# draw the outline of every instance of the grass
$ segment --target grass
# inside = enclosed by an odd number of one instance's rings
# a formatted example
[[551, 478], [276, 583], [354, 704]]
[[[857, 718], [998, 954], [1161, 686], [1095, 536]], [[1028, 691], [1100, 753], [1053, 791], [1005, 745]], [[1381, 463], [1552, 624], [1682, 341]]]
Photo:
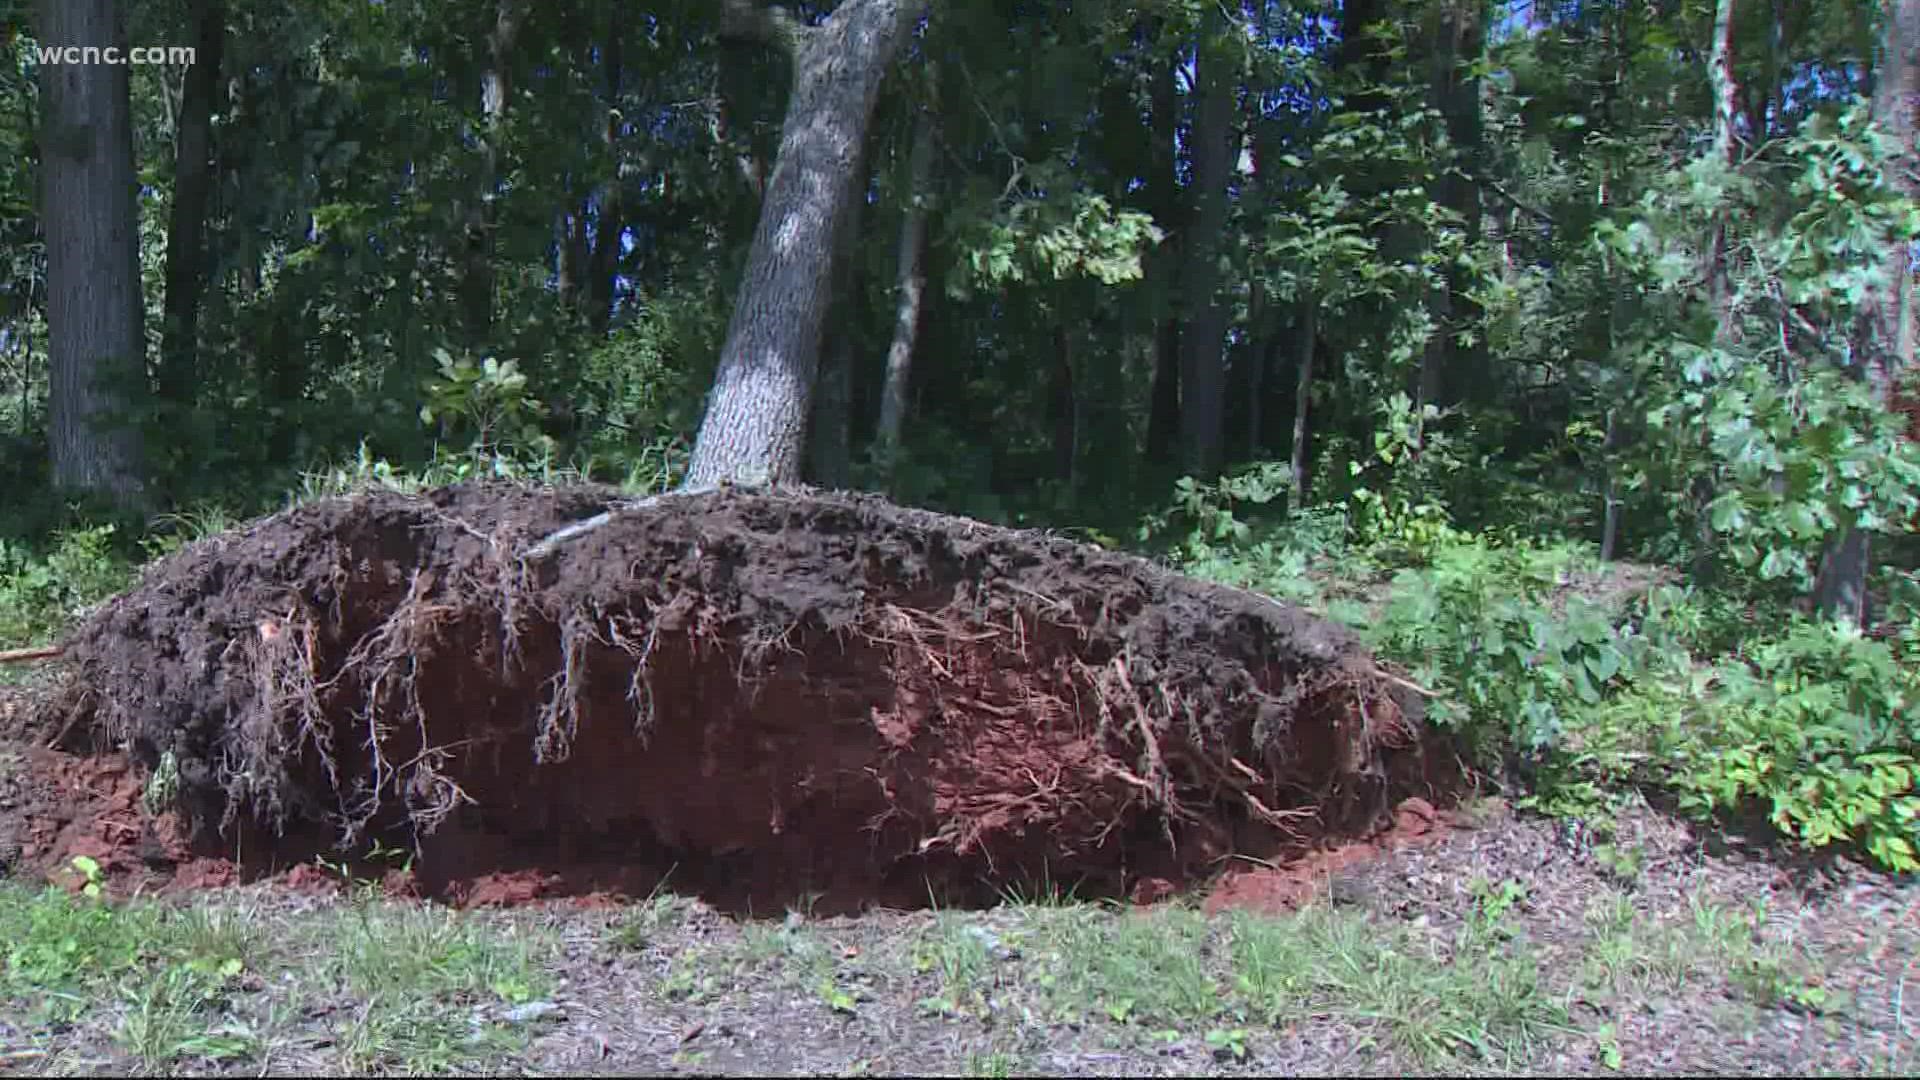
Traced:
[[1469, 1061], [1508, 1069], [1528, 1061], [1542, 1037], [1568, 1030], [1567, 1012], [1545, 992], [1537, 964], [1524, 947], [1509, 949], [1470, 939], [1450, 951], [1404, 927], [1383, 924], [1359, 914], [1316, 906], [1288, 919], [1236, 918], [1231, 932], [1239, 992], [1256, 1016], [1277, 1027], [1319, 1015], [1339, 1017], [1425, 1069]]
[[[114, 904], [0, 882], [0, 1010], [25, 1022], [21, 1030], [37, 1051], [70, 1058], [78, 1046], [106, 1042], [142, 1073], [261, 1061], [301, 1014], [334, 1017], [324, 1051], [305, 1063], [332, 1071], [429, 1073], [471, 1070], [504, 1060], [524, 1044], [524, 1031], [501, 1016], [506, 1008], [538, 999], [552, 990], [544, 959], [550, 945], [537, 934], [423, 906], [356, 903], [295, 914], [234, 901], [202, 899], [189, 907], [145, 900]], [[67, 1060], [77, 1068], [104, 1063]]]

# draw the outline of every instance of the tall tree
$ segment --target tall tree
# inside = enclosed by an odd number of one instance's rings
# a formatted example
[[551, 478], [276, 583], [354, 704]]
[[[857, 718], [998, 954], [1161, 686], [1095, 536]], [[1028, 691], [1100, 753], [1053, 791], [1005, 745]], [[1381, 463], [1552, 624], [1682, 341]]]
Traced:
[[[1446, 128], [1448, 159], [1430, 186], [1433, 201], [1455, 216], [1469, 246], [1480, 241], [1483, 195], [1478, 182], [1482, 171], [1483, 130], [1481, 80], [1477, 72], [1484, 54], [1486, 0], [1441, 0], [1434, 13], [1429, 95]], [[1453, 401], [1462, 395], [1455, 390], [1485, 390], [1492, 385], [1480, 369], [1485, 367], [1484, 339], [1479, 334], [1468, 334], [1471, 345], [1462, 345], [1460, 330], [1473, 330], [1482, 320], [1470, 270], [1457, 259], [1448, 263], [1441, 283], [1429, 298], [1436, 329], [1423, 355], [1422, 400]]]
[[1234, 161], [1236, 103], [1235, 52], [1227, 39], [1227, 17], [1219, 5], [1208, 6], [1196, 55], [1197, 103], [1192, 132], [1194, 222], [1186, 243], [1184, 280], [1188, 316], [1181, 355], [1181, 423], [1182, 465], [1188, 473], [1205, 478], [1218, 471], [1224, 456], [1226, 381], [1225, 376], [1226, 310], [1217, 297], [1222, 275], [1223, 241], [1228, 222], [1228, 186]]
[[205, 257], [205, 230], [214, 174], [212, 119], [220, 83], [222, 48], [226, 32], [226, 12], [223, 0], [194, 0], [191, 11], [196, 34], [194, 62], [185, 73], [177, 122], [171, 215], [167, 237], [161, 354], [157, 381], [160, 400], [175, 406], [191, 405], [196, 389], [199, 310], [209, 269]]
[[[136, 414], [146, 395], [143, 320], [129, 74], [126, 64], [41, 63], [43, 185], [40, 209], [47, 245], [52, 470], [56, 487], [98, 493], [126, 509], [143, 505], [142, 448]], [[41, 0], [39, 39], [47, 45], [127, 49], [128, 45], [123, 13], [117, 0]]]
[[926, 282], [925, 251], [936, 133], [933, 107], [930, 103], [916, 115], [906, 190], [907, 195], [898, 246], [898, 276], [894, 333], [887, 357], [876, 440], [888, 460], [900, 440], [905, 420], [914, 354], [921, 321]]
[[861, 153], [880, 86], [929, 0], [848, 0], [817, 26], [804, 26], [780, 8], [757, 6], [749, 0], [728, 0], [730, 24], [779, 46], [792, 68], [791, 92], [777, 153], [708, 405], [684, 482], [692, 490], [728, 481], [784, 485], [798, 480], [822, 326], [831, 297], [835, 243], [859, 189]]
[[[1154, 463], [1166, 460], [1173, 454], [1180, 423], [1180, 352], [1181, 330], [1177, 283], [1181, 267], [1180, 248], [1186, 241], [1182, 195], [1178, 184], [1177, 153], [1179, 120], [1177, 88], [1178, 57], [1157, 57], [1150, 90], [1150, 172], [1148, 186], [1154, 220], [1167, 237], [1150, 256], [1148, 274], [1163, 299], [1161, 316], [1155, 326], [1147, 435], [1147, 455]], [[1160, 26], [1157, 20], [1150, 31], [1157, 35]]]
[[482, 127], [479, 137], [481, 152], [478, 187], [467, 218], [467, 266], [461, 285], [467, 332], [476, 346], [486, 343], [491, 335], [495, 294], [494, 235], [498, 227], [497, 201], [505, 121], [512, 94], [513, 54], [522, 19], [518, 0], [495, 0], [491, 27], [485, 36], [480, 85]]
[[[1874, 119], [1898, 151], [1888, 165], [1892, 181], [1908, 198], [1920, 200], [1920, 152], [1915, 149], [1920, 131], [1920, 0], [1886, 0], [1881, 16], [1881, 42], [1871, 106]], [[1883, 406], [1893, 407], [1900, 378], [1912, 369], [1915, 357], [1915, 320], [1912, 302], [1912, 253], [1909, 243], [1903, 237], [1890, 244], [1876, 289], [1868, 296], [1855, 336], [1862, 374]], [[1821, 613], [1865, 625], [1868, 619], [1866, 583], [1869, 566], [1869, 538], [1864, 530], [1850, 526], [1828, 544], [1817, 578], [1814, 599]]]

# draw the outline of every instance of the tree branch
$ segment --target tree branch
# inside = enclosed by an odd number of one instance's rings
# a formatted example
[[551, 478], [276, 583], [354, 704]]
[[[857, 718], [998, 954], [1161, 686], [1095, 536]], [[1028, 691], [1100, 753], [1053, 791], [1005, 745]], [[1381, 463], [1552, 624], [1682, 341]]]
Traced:
[[1504, 189], [1494, 180], [1484, 177], [1479, 180], [1482, 185], [1517, 209], [1548, 225], [1556, 225], [1555, 219], [1548, 213], [1528, 204]]
[[47, 646], [0, 651], [0, 664], [16, 663], [61, 657], [65, 650], [59, 646]]

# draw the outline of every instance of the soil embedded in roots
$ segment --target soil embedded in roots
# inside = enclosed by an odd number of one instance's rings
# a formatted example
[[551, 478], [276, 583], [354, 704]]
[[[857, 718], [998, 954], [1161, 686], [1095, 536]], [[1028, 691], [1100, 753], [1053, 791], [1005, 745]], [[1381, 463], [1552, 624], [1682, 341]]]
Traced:
[[241, 859], [250, 874], [379, 846], [406, 849], [424, 891], [467, 903], [667, 886], [736, 910], [987, 903], [1011, 889], [1075, 888], [1080, 896], [1123, 895], [1143, 881], [1192, 883], [1237, 854], [1263, 858], [1386, 825], [1401, 798], [1430, 797], [1450, 756], [1429, 745], [1414, 688], [1376, 663], [1344, 629], [1268, 598], [1181, 577], [1138, 557], [845, 494], [726, 490], [625, 503], [611, 488], [477, 485], [411, 495], [380, 490], [306, 504], [195, 544], [151, 567], [138, 587], [103, 606], [65, 644], [62, 688], [41, 705], [41, 723], [71, 752], [127, 754], [183, 852]]

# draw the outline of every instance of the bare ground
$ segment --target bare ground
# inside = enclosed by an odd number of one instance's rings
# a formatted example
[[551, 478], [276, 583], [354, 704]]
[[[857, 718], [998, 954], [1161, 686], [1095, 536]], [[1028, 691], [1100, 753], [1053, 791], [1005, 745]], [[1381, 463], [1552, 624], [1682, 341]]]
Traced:
[[[1646, 808], [1624, 815], [1604, 846], [1488, 799], [1451, 814], [1408, 803], [1389, 832], [1276, 869], [1249, 866], [1204, 893], [1143, 906], [1029, 895], [980, 911], [886, 911], [816, 919], [799, 910], [739, 918], [665, 891], [638, 903], [589, 898], [462, 910], [397, 896], [316, 865], [254, 885], [182, 891], [107, 908], [138, 942], [123, 959], [95, 943], [91, 901], [0, 882], [0, 925], [10, 964], [0, 983], [0, 1070], [28, 1074], [151, 1072], [317, 1074], [372, 1072], [1073, 1075], [1507, 1073], [1907, 1074], [1920, 1062], [1905, 994], [1920, 972], [1920, 890], [1843, 863], [1797, 866], [1690, 829]], [[68, 975], [29, 946], [45, 935], [79, 939], [92, 966]], [[178, 982], [203, 989], [171, 995], [155, 991]]]

